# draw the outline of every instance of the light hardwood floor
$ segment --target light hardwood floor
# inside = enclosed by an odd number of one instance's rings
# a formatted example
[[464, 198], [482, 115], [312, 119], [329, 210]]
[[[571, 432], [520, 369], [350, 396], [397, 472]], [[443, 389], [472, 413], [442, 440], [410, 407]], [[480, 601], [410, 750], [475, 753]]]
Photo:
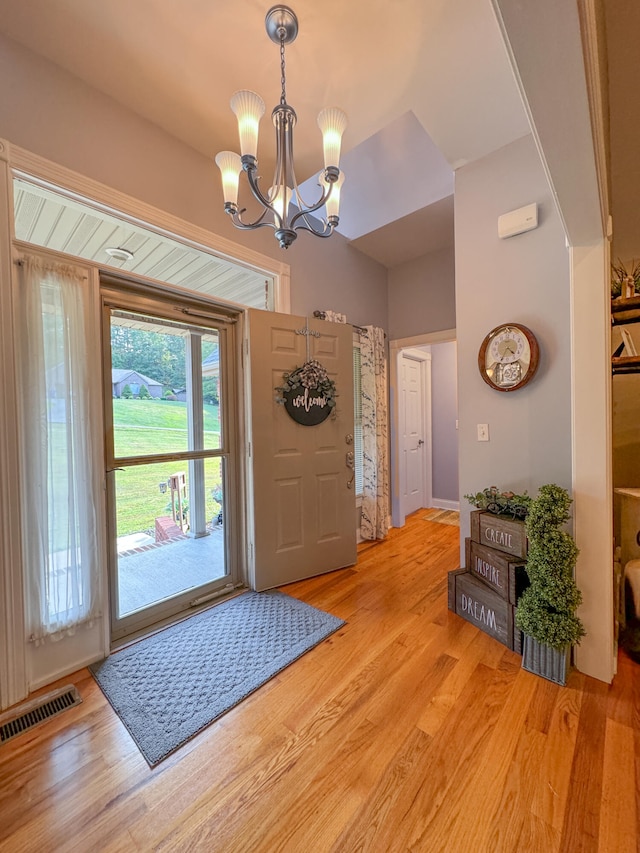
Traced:
[[640, 755], [640, 682], [637, 665], [623, 657], [612, 687], [573, 671], [565, 689], [521, 670], [519, 657], [447, 610], [446, 572], [459, 566], [458, 528], [426, 521], [420, 511], [383, 543], [361, 547], [357, 566], [287, 587], [286, 592], [344, 618], [348, 624], [151, 771], [86, 669], [60, 683], [76, 682], [85, 702], [0, 748], [0, 850], [12, 853], [74, 851], [290, 851], [294, 853], [414, 851], [469, 853], [508, 851], [624, 853], [637, 850]]

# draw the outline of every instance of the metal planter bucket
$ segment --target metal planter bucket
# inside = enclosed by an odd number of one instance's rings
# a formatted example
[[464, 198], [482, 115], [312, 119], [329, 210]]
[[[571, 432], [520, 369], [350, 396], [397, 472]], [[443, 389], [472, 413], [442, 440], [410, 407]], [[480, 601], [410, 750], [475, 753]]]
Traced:
[[545, 644], [541, 644], [525, 633], [523, 637], [524, 642], [523, 649], [522, 668], [558, 684], [566, 686], [566, 677], [569, 666], [570, 646], [562, 650], [555, 649]]

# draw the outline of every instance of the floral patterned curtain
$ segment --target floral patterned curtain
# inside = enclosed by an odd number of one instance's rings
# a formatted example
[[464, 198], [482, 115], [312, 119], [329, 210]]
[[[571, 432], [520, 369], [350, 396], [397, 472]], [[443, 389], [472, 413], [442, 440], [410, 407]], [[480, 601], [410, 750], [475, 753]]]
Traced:
[[365, 333], [360, 334], [362, 398], [363, 464], [363, 492], [361, 526], [362, 539], [384, 539], [388, 533], [389, 503], [388, 415], [387, 382], [387, 364], [383, 329], [368, 325]]
[[315, 311], [314, 316], [327, 321], [345, 324], [347, 323], [347, 318], [345, 314], [326, 309], [322, 311]]

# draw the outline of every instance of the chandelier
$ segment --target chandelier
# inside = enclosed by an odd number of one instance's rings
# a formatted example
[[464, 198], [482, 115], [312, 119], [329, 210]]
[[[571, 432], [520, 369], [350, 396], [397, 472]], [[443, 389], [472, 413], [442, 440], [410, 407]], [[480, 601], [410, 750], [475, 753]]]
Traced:
[[[231, 107], [238, 120], [241, 155], [228, 151], [221, 152], [214, 158], [222, 174], [225, 213], [230, 215], [235, 226], [242, 229], [252, 229], [269, 226], [274, 228], [275, 236], [282, 248], [288, 248], [295, 239], [299, 230], [306, 230], [319, 237], [329, 237], [339, 223], [339, 196], [344, 177], [339, 168], [341, 142], [347, 121], [345, 113], [337, 108], [323, 109], [318, 116], [318, 124], [323, 135], [324, 169], [318, 177], [320, 196], [315, 203], [308, 205], [304, 203], [295, 177], [293, 153], [293, 129], [297, 121], [296, 112], [286, 101], [285, 45], [292, 43], [298, 34], [298, 21], [294, 12], [287, 6], [279, 5], [271, 8], [266, 15], [265, 26], [270, 39], [280, 46], [281, 82], [282, 86], [280, 102], [272, 111], [272, 119], [276, 133], [276, 164], [272, 186], [264, 193], [259, 185], [257, 150], [259, 122], [265, 111], [265, 104], [260, 96], [249, 90], [238, 91], [232, 96]], [[246, 222], [241, 218], [247, 209], [237, 207], [240, 172], [245, 171], [251, 192], [263, 209], [254, 221]], [[326, 205], [326, 220], [311, 216]]]

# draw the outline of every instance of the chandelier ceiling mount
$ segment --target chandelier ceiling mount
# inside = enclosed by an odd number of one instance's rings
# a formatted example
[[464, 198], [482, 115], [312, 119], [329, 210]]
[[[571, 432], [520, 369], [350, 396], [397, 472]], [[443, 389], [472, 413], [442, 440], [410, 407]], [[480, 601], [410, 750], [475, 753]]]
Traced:
[[288, 7], [283, 5], [279, 5], [271, 8], [267, 13], [265, 20], [265, 28], [270, 39], [275, 43], [279, 45], [283, 43], [287, 45], [293, 42], [297, 36], [298, 32], [298, 22], [297, 17], [293, 11]]

